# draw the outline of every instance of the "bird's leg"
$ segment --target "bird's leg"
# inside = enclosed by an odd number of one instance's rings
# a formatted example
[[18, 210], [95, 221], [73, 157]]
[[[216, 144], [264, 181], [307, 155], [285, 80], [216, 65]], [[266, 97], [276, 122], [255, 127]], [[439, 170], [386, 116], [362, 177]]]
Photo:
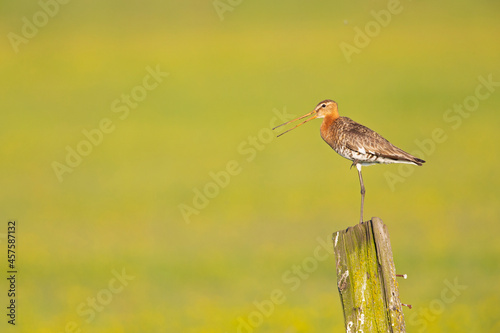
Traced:
[[364, 201], [365, 191], [365, 187], [364, 187], [362, 175], [361, 170], [361, 164], [356, 163], [355, 165], [356, 165], [358, 172], [361, 189], [361, 201], [360, 218], [360, 222], [364, 222], [363, 219]]

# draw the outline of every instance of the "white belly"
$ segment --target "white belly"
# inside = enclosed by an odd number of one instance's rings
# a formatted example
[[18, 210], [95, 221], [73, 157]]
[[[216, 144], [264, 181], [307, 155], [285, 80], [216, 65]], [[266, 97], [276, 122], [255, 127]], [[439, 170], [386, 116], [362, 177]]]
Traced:
[[348, 148], [343, 147], [342, 149], [335, 150], [338, 154], [345, 158], [354, 162], [355, 160], [359, 164], [363, 166], [367, 166], [375, 164], [390, 164], [397, 163], [412, 164], [416, 164], [408, 161], [397, 160], [375, 155], [365, 151], [365, 149], [361, 148], [357, 151], [354, 151]]

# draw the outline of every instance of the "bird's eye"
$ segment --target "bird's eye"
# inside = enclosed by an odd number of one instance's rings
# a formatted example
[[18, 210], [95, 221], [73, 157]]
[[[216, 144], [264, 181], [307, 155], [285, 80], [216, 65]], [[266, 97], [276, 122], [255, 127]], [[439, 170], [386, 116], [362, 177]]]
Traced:
[[326, 104], [322, 104], [322, 107], [325, 108], [326, 106]]

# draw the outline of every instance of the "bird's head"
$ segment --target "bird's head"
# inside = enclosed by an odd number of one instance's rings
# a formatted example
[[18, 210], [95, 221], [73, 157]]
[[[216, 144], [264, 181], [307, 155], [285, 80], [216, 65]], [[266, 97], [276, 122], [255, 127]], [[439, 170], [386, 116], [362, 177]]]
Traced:
[[325, 100], [321, 102], [315, 107], [315, 108], [313, 112], [316, 114], [316, 118], [324, 118], [327, 116], [333, 116], [334, 118], [338, 118], [339, 114], [338, 113], [338, 107], [336, 102], [332, 100]]
[[290, 121], [284, 123], [273, 128], [273, 130], [284, 125], [291, 123], [309, 116], [311, 117], [293, 127], [282, 133], [278, 135], [278, 137], [286, 133], [311, 120], [318, 118], [324, 118], [328, 116], [332, 117], [335, 119], [339, 117], [337, 103], [332, 100], [324, 100], [317, 105], [314, 110], [300, 117]]

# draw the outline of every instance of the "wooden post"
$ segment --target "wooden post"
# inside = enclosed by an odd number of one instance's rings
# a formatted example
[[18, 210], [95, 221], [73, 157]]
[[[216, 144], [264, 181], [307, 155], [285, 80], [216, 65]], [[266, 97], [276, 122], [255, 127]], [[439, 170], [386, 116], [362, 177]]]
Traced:
[[387, 228], [379, 218], [373, 217], [370, 221], [364, 222], [344, 230], [339, 231], [333, 234], [334, 251], [336, 258], [337, 283], [344, 314], [346, 332], [405, 332], [405, 325], [401, 302], [399, 298], [398, 285], [396, 279], [396, 272]]

